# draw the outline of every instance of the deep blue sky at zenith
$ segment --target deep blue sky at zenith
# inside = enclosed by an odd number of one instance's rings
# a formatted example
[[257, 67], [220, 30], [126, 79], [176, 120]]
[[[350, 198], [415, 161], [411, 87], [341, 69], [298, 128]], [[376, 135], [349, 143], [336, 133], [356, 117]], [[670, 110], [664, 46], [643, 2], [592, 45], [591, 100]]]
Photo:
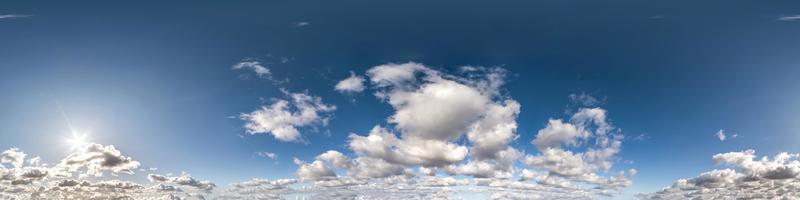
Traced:
[[[800, 14], [800, 2], [796, 1], [542, 1], [304, 1], [68, 2], [7, 1], [0, 3], [0, 14], [33, 15], [0, 20], [0, 149], [18, 147], [53, 162], [68, 154], [63, 139], [70, 133], [61, 109], [74, 127], [88, 132], [92, 143], [112, 144], [148, 167], [174, 173], [185, 171], [223, 185], [256, 177], [289, 179], [297, 168], [292, 159], [310, 160], [328, 150], [337, 150], [353, 157], [346, 144], [350, 133], [365, 135], [374, 125], [384, 125], [394, 109], [368, 92], [342, 95], [332, 88], [352, 72], [363, 75], [369, 68], [388, 63], [418, 62], [442, 72], [456, 72], [460, 66], [502, 67], [510, 73], [502, 90], [521, 104], [515, 147], [530, 154], [538, 151], [529, 143], [550, 118], [568, 118], [569, 94], [589, 94], [598, 98], [613, 123], [626, 137], [615, 168], [639, 170], [627, 193], [650, 192], [671, 184], [676, 179], [694, 176], [715, 166], [710, 157], [716, 153], [755, 149], [759, 155], [773, 155], [779, 152], [800, 152], [800, 122], [795, 115], [800, 112], [800, 58], [800, 21], [777, 20], [782, 17]], [[309, 143], [282, 142], [267, 134], [248, 135], [239, 116], [271, 103], [270, 98], [282, 98], [281, 87], [292, 92], [307, 92], [337, 107], [328, 125], [300, 131]], [[230, 68], [244, 59], [258, 59], [270, 67], [272, 80], [260, 78], [247, 71]], [[721, 129], [738, 137], [720, 141], [714, 134]], [[256, 152], [278, 153], [276, 161], [257, 156]]]

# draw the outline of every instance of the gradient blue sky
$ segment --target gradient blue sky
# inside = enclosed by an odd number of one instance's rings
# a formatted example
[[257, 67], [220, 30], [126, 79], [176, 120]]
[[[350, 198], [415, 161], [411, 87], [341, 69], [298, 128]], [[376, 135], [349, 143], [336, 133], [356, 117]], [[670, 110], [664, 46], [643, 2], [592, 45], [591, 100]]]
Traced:
[[[800, 81], [800, 22], [780, 18], [800, 14], [799, 1], [546, 1], [482, 1], [294, 1], [78, 2], [8, 1], [0, 2], [0, 15], [31, 15], [0, 19], [0, 149], [19, 148], [53, 163], [68, 154], [69, 123], [88, 134], [92, 142], [114, 145], [147, 166], [174, 173], [185, 171], [223, 185], [253, 178], [291, 178], [297, 167], [292, 161], [293, 157], [308, 161], [328, 150], [337, 150], [353, 157], [346, 144], [348, 133], [367, 134], [374, 125], [384, 124], [394, 110], [369, 92], [343, 95], [333, 89], [337, 82], [348, 77], [351, 71], [362, 75], [371, 67], [388, 63], [416, 62], [444, 72], [455, 72], [460, 65], [502, 67], [510, 72], [503, 90], [521, 104], [516, 140], [511, 145], [531, 154], [538, 151], [529, 143], [550, 118], [568, 118], [569, 94], [588, 94], [602, 100], [601, 106], [626, 137], [615, 168], [639, 170], [625, 193], [653, 192], [679, 178], [693, 177], [715, 166], [710, 157], [717, 153], [755, 149], [759, 155], [774, 155], [779, 152], [799, 152]], [[337, 107], [328, 125], [300, 131], [309, 143], [282, 142], [269, 135], [247, 135], [238, 116], [270, 103], [270, 98], [283, 98], [280, 87], [293, 92], [307, 92]], [[258, 59], [271, 70], [271, 81], [244, 70], [231, 70], [231, 66], [245, 59]], [[276, 161], [258, 156], [255, 152], [272, 152], [278, 155]], [[722, 128], [730, 137], [722, 142], [714, 134]]]

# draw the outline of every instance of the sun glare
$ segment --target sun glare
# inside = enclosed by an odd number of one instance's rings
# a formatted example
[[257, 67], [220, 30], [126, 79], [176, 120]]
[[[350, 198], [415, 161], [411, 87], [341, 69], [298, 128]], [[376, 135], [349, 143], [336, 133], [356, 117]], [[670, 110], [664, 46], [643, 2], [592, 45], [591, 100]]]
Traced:
[[76, 150], [82, 147], [88, 143], [87, 136], [87, 134], [83, 133], [73, 132], [72, 135], [72, 137], [67, 139], [67, 143], [70, 145], [70, 149], [72, 150]]

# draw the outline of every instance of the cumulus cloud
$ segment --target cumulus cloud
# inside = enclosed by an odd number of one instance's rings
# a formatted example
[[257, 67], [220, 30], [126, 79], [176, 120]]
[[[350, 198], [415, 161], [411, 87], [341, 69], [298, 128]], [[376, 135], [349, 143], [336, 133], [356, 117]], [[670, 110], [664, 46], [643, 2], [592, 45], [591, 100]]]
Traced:
[[[470, 192], [489, 193], [495, 198], [543, 198], [590, 199], [599, 195], [612, 196], [631, 184], [630, 177], [636, 174], [636, 170], [609, 172], [617, 159], [616, 155], [621, 149], [622, 134], [607, 120], [607, 111], [601, 108], [581, 108], [567, 120], [553, 119], [538, 134], [532, 143], [539, 149], [540, 154], [528, 155], [509, 145], [518, 138], [516, 121], [521, 105], [501, 92], [505, 70], [494, 68], [472, 67], [462, 68], [459, 75], [447, 74], [414, 62], [410, 63], [380, 65], [367, 70], [367, 76], [375, 88], [378, 99], [391, 105], [395, 112], [388, 117], [386, 126], [376, 125], [366, 135], [350, 134], [348, 146], [355, 154], [353, 159], [338, 151], [326, 151], [309, 162], [294, 160], [298, 166], [297, 175], [300, 179], [313, 183], [313, 197], [326, 198], [385, 198], [404, 197], [417, 200], [425, 194], [434, 194], [444, 198], [454, 197], [448, 191], [462, 190], [458, 186], [471, 185]], [[526, 165], [523, 169], [517, 169], [517, 161]], [[453, 176], [465, 176], [473, 179], [459, 179]]]
[[14, 167], [18, 168], [22, 166], [24, 159], [27, 155], [23, 152], [22, 152], [17, 148], [12, 148], [10, 149], [5, 151], [0, 154], [0, 163], [11, 163]]
[[[350, 133], [345, 145], [349, 152], [327, 150], [306, 161], [295, 158], [295, 178], [274, 180], [254, 179], [232, 184], [221, 190], [209, 181], [201, 181], [184, 173], [180, 176], [149, 174], [149, 184], [122, 181], [100, 182], [82, 175], [75, 178], [56, 169], [70, 169], [79, 174], [97, 175], [103, 172], [122, 173], [132, 172], [140, 164], [111, 146], [98, 145], [95, 150], [84, 150], [71, 158], [71, 165], [63, 164], [53, 168], [45, 168], [47, 173], [37, 173], [31, 165], [27, 174], [18, 169], [2, 169], [3, 177], [15, 177], [4, 180], [0, 191], [22, 191], [30, 197], [34, 193], [51, 197], [99, 195], [104, 198], [131, 198], [138, 199], [161, 198], [268, 199], [303, 198], [318, 199], [453, 199], [464, 193], [482, 193], [494, 199], [593, 199], [599, 196], [613, 196], [622, 188], [631, 184], [630, 177], [636, 174], [636, 170], [611, 171], [621, 149], [622, 132], [612, 125], [606, 110], [595, 107], [580, 108], [567, 119], [550, 119], [537, 133], [536, 139], [522, 144], [536, 146], [534, 154], [527, 153], [510, 145], [519, 138], [517, 119], [523, 106], [502, 90], [506, 73], [504, 69], [471, 66], [462, 68], [456, 75], [412, 63], [378, 65], [368, 70], [360, 82], [364, 90], [373, 90], [378, 100], [389, 105], [393, 110], [383, 124], [377, 124], [365, 134]], [[321, 98], [304, 93], [284, 92], [288, 98], [274, 100], [271, 104], [239, 117], [246, 122], [245, 127], [250, 134], [270, 134], [282, 141], [301, 141], [300, 128], [326, 125], [335, 106], [322, 103]], [[735, 159], [719, 157], [720, 162], [735, 163]], [[261, 152], [261, 156], [274, 157], [271, 153]], [[775, 173], [764, 177], [779, 177], [782, 173]], [[372, 87], [363, 87], [367, 79]], [[47, 188], [39, 193], [39, 187]], [[12, 185], [14, 179], [20, 184]], [[109, 163], [96, 165], [87, 163]]]
[[[133, 174], [133, 170], [139, 166], [138, 162], [124, 155], [112, 145], [88, 144], [70, 154], [55, 165], [44, 163], [37, 157], [29, 159], [27, 163], [21, 162], [13, 168], [0, 168], [0, 198], [5, 199], [187, 199], [203, 199], [214, 188], [214, 184], [207, 181], [198, 181], [186, 174], [178, 177], [172, 177], [157, 175], [150, 175], [151, 179], [160, 183], [155, 185], [149, 185], [124, 180], [119, 176], [92, 178], [87, 175], [100, 176], [104, 170], [115, 173]], [[15, 148], [6, 151], [10, 157], [23, 158], [25, 154], [19, 149]], [[201, 193], [188, 191], [172, 185], [186, 186]], [[80, 174], [74, 178], [73, 173]]]
[[[539, 155], [527, 155], [522, 162], [533, 169], [525, 173], [522, 179], [531, 179], [538, 177], [540, 183], [546, 183], [556, 179], [549, 179], [555, 177], [572, 182], [594, 185], [592, 189], [581, 188], [591, 193], [602, 194], [615, 191], [631, 185], [630, 177], [636, 174], [636, 169], [617, 172], [610, 176], [604, 177], [599, 174], [610, 170], [616, 161], [615, 155], [621, 151], [622, 136], [617, 129], [613, 127], [607, 119], [607, 111], [601, 108], [580, 108], [570, 119], [568, 123], [558, 119], [550, 119], [546, 127], [540, 130], [532, 142], [539, 151]], [[584, 145], [582, 152], [569, 150], [569, 148], [579, 147]], [[547, 176], [540, 175], [537, 170], [546, 172]]]
[[58, 167], [69, 172], [74, 172], [83, 167], [87, 169], [86, 173], [80, 175], [82, 176], [87, 175], [102, 176], [104, 171], [110, 171], [113, 173], [120, 173], [133, 174], [135, 169], [141, 164], [129, 157], [123, 156], [120, 151], [116, 149], [113, 145], [104, 146], [99, 144], [88, 144], [83, 146], [80, 150], [69, 155], [58, 164]]
[[304, 93], [295, 93], [283, 92], [291, 98], [289, 100], [279, 99], [269, 106], [264, 106], [250, 113], [244, 113], [239, 116], [242, 120], [246, 121], [245, 127], [247, 132], [251, 134], [271, 134], [277, 139], [283, 141], [301, 141], [301, 135], [298, 128], [302, 127], [318, 125], [326, 126], [330, 117], [328, 114], [336, 109], [336, 106], [323, 103], [321, 98]]
[[335, 85], [335, 90], [343, 93], [354, 92], [362, 92], [365, 88], [364, 84], [365, 80], [362, 76], [359, 76], [352, 72], [351, 73], [350, 77], [347, 78], [339, 82]]
[[754, 149], [745, 151], [716, 154], [712, 158], [716, 163], [731, 168], [717, 169], [702, 173], [696, 177], [687, 179], [679, 179], [671, 185], [657, 192], [637, 195], [643, 199], [672, 199], [677, 198], [692, 199], [795, 199], [800, 198], [800, 180], [798, 176], [800, 172], [800, 154], [781, 153], [770, 159], [766, 157], [757, 160]]
[[171, 184], [182, 186], [186, 186], [194, 188], [202, 191], [209, 192], [217, 186], [215, 184], [209, 181], [201, 181], [197, 180], [189, 174], [184, 173], [180, 176], [167, 176], [156, 174], [149, 174], [147, 179], [153, 182]]

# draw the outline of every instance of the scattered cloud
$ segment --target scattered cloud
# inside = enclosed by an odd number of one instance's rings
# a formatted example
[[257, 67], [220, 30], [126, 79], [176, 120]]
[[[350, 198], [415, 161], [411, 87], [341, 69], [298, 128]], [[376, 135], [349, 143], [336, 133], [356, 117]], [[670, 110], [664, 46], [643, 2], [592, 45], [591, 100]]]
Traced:
[[740, 136], [737, 134], [730, 134], [726, 133], [723, 129], [721, 129], [714, 135], [721, 141], [725, 141], [725, 140], [738, 138]]
[[[539, 149], [540, 154], [528, 155], [508, 145], [519, 137], [516, 131], [520, 104], [500, 91], [505, 71], [480, 67], [461, 68], [465, 76], [449, 75], [414, 62], [398, 64], [385, 64], [368, 69], [366, 75], [375, 88], [378, 99], [391, 105], [394, 111], [387, 120], [387, 125], [375, 125], [365, 136], [353, 133], [349, 137], [348, 146], [355, 154], [354, 159], [336, 151], [326, 151], [310, 162], [294, 159], [299, 168], [296, 173], [300, 181], [313, 183], [312, 196], [322, 198], [351, 197], [368, 198], [452, 197], [453, 187], [464, 186], [479, 192], [491, 193], [494, 198], [510, 198], [525, 197], [590, 199], [599, 195], [611, 196], [631, 184], [630, 178], [637, 173], [633, 168], [604, 176], [618, 159], [616, 155], [621, 149], [622, 134], [607, 121], [607, 111], [601, 108], [582, 108], [567, 121], [552, 118], [550, 124], [541, 130], [532, 143]], [[526, 165], [522, 169], [518, 168], [517, 161]], [[576, 152], [569, 148], [582, 149]], [[471, 177], [465, 179], [453, 176]], [[522, 177], [518, 181], [512, 177]]]
[[581, 92], [583, 93], [577, 94], [570, 94], [569, 97], [571, 101], [572, 102], [582, 106], [589, 107], [600, 105], [602, 101], [591, 95]]
[[724, 131], [724, 130], [721, 129], [715, 134], [717, 138], [721, 141], [725, 141], [726, 139], [726, 135]]
[[184, 173], [180, 176], [167, 176], [155, 174], [148, 174], [148, 178], [151, 182], [162, 183], [166, 183], [178, 185], [183, 186], [188, 186], [200, 190], [208, 192], [212, 191], [216, 186], [215, 184], [208, 181], [201, 181], [197, 180], [189, 174]]
[[306, 93], [293, 93], [282, 91], [290, 98], [289, 100], [281, 99], [274, 100], [274, 103], [268, 106], [262, 106], [261, 108], [249, 113], [243, 113], [238, 117], [246, 122], [245, 127], [247, 132], [251, 134], [271, 134], [277, 139], [283, 141], [302, 141], [301, 135], [298, 128], [319, 125], [326, 126], [330, 118], [329, 113], [336, 110], [336, 106], [323, 103], [321, 98], [316, 96], [312, 96]]
[[269, 152], [256, 152], [256, 156], [257, 155], [261, 157], [268, 158], [274, 160], [276, 160], [278, 156], [277, 154]]
[[340, 92], [343, 93], [358, 92], [362, 92], [365, 88], [364, 84], [365, 80], [362, 76], [357, 75], [351, 71], [351, 76], [339, 82], [335, 85], [335, 90]]
[[702, 173], [694, 178], [677, 180], [671, 185], [658, 192], [637, 195], [643, 199], [726, 199], [732, 197], [739, 199], [796, 199], [800, 194], [795, 191], [800, 191], [800, 165], [799, 154], [781, 153], [770, 159], [766, 156], [758, 160], [753, 149], [744, 151], [716, 154], [712, 158], [716, 163], [732, 168], [718, 169]]
[[792, 16], [786, 16], [780, 17], [776, 20], [783, 21], [800, 21], [800, 15], [790, 15]]
[[232, 66], [232, 69], [239, 70], [243, 69], [247, 69], [251, 70], [256, 73], [257, 76], [265, 78], [270, 77], [271, 73], [270, 69], [265, 66], [259, 61], [254, 60], [250, 59], [246, 59]]
[[[631, 179], [638, 171], [613, 168], [622, 147], [621, 130], [613, 126], [605, 109], [597, 107], [582, 107], [565, 119], [551, 118], [530, 142], [536, 151], [529, 154], [510, 145], [519, 138], [517, 120], [521, 104], [502, 91], [506, 71], [498, 68], [471, 67], [456, 75], [444, 73], [418, 63], [390, 64], [370, 68], [361, 82], [369, 81], [376, 97], [393, 109], [384, 123], [374, 125], [366, 134], [351, 133], [345, 144], [350, 152], [327, 150], [308, 161], [295, 158], [294, 163], [298, 166], [294, 178], [273, 180], [254, 179], [219, 188], [213, 183], [199, 180], [184, 172], [179, 176], [150, 173], [147, 177], [149, 184], [124, 181], [117, 176], [133, 176], [140, 163], [111, 146], [92, 144], [73, 153], [53, 167], [38, 166], [39, 161], [27, 161], [38, 165], [24, 166], [25, 154], [15, 148], [3, 154], [3, 162], [15, 168], [0, 168], [0, 197], [85, 197], [151, 199], [157, 198], [270, 199], [296, 198], [331, 199], [451, 199], [464, 192], [485, 194], [494, 199], [594, 199], [600, 197], [612, 197], [631, 184]], [[249, 134], [269, 134], [282, 141], [303, 141], [300, 129], [307, 127], [325, 126], [336, 107], [323, 103], [321, 98], [305, 93], [291, 93], [284, 90], [285, 98], [273, 99], [271, 104], [240, 115]], [[277, 154], [258, 151], [257, 155], [274, 159]], [[735, 162], [733, 158], [720, 158], [721, 162]], [[102, 177], [106, 171], [115, 176]], [[781, 175], [764, 175], [771, 178]]]

